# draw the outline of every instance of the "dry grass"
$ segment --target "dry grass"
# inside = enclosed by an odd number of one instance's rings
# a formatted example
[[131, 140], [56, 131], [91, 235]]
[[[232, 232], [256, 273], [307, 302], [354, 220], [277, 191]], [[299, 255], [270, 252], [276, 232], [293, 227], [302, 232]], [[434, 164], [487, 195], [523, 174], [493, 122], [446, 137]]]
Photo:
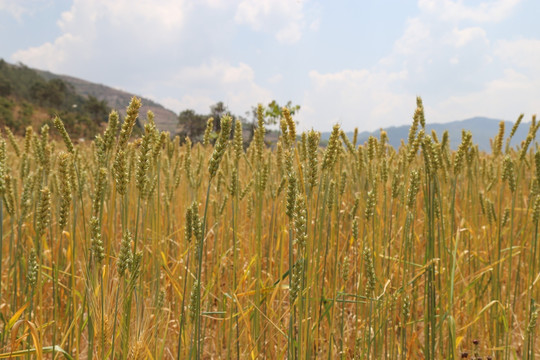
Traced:
[[[533, 140], [539, 124], [530, 124], [530, 138], [518, 149], [505, 148], [504, 126], [495, 138], [492, 154], [479, 152], [467, 132], [458, 151], [450, 151], [447, 135], [424, 133], [423, 107], [420, 99], [408, 143], [396, 151], [387, 145], [384, 133], [362, 145], [346, 138], [336, 126], [327, 148], [319, 148], [316, 131], [297, 138], [293, 120], [284, 118], [279, 145], [273, 150], [264, 147], [264, 125], [261, 118], [252, 144], [244, 151], [240, 138], [223, 133], [214, 145], [183, 143], [158, 132], [150, 114], [143, 138], [128, 141], [140, 104], [134, 99], [119, 136], [119, 125], [112, 119], [106, 132], [92, 143], [76, 145], [71, 153], [69, 143], [50, 141], [47, 127], [36, 134], [28, 130], [26, 138], [0, 142], [1, 243], [0, 353], [42, 358], [109, 359], [265, 358], [458, 359], [467, 351], [469, 358], [533, 359], [535, 355], [539, 265], [537, 244], [540, 203], [540, 155]], [[231, 123], [235, 135], [242, 131]]]

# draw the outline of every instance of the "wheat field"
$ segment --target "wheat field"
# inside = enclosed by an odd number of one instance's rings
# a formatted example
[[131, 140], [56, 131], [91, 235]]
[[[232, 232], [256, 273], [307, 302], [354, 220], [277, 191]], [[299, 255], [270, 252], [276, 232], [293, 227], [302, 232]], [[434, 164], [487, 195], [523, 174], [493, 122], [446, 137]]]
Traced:
[[479, 152], [472, 134], [464, 131], [458, 151], [450, 150], [448, 134], [426, 133], [422, 101], [418, 99], [408, 139], [398, 150], [389, 146], [385, 131], [361, 145], [351, 139], [336, 124], [326, 147], [320, 147], [320, 133], [313, 130], [297, 135], [295, 122], [285, 108], [279, 142], [266, 147], [262, 107], [252, 142], [243, 145], [241, 122], [223, 116], [219, 135], [213, 137], [210, 121], [202, 144], [157, 131], [152, 114], [144, 114], [144, 133], [139, 139], [131, 136], [142, 103], [134, 97], [121, 124], [117, 112], [111, 112], [107, 129], [93, 141], [74, 145], [59, 118], [39, 129], [27, 129], [25, 138], [15, 138], [7, 128], [0, 142], [0, 320], [0, 358], [73, 359], [498, 359], [533, 359], [539, 355], [536, 347], [540, 265], [537, 240], [540, 209], [540, 153], [534, 140], [539, 126], [533, 116], [528, 136], [517, 149], [508, 145], [523, 117], [509, 130], [501, 123], [499, 134], [494, 134], [491, 153]]

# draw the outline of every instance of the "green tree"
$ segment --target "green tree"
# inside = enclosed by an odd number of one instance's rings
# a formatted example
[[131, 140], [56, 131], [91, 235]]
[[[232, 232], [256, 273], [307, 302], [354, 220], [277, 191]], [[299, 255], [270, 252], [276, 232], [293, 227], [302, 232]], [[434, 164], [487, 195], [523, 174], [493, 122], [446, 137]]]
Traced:
[[13, 129], [16, 124], [14, 120], [13, 111], [15, 105], [12, 100], [8, 98], [0, 97], [0, 123], [2, 126], [7, 126]]
[[[283, 115], [283, 107], [288, 108], [291, 114], [294, 115], [300, 111], [300, 105], [293, 105], [291, 101], [289, 101], [284, 105], [279, 105], [276, 100], [272, 100], [265, 108], [264, 114], [267, 122], [270, 125], [274, 125], [278, 123]], [[256, 115], [256, 107], [255, 110]]]
[[84, 103], [83, 108], [90, 116], [94, 121], [101, 122], [105, 121], [108, 117], [110, 110], [105, 100], [98, 100], [96, 97], [89, 95], [88, 100]]
[[221, 131], [220, 130], [221, 118], [228, 113], [229, 113], [229, 111], [226, 105], [221, 101], [220, 101], [215, 104], [210, 106], [210, 112], [209, 117], [213, 117], [214, 121], [214, 130], [217, 132]]
[[0, 96], [2, 96], [6, 97], [10, 95], [11, 95], [12, 90], [12, 86], [10, 81], [1, 74], [0, 75]]
[[68, 89], [67, 85], [60, 79], [53, 79], [47, 82], [35, 82], [30, 88], [30, 93], [31, 97], [41, 105], [56, 107], [60, 107], [64, 102], [67, 95]]
[[[293, 105], [292, 101], [288, 101], [284, 106], [279, 104], [276, 100], [272, 100], [267, 106], [263, 106], [264, 110], [264, 115], [266, 124], [271, 125], [277, 125], [283, 115], [283, 108], [285, 107], [289, 109], [292, 116], [298, 113], [300, 109], [300, 105]], [[250, 140], [253, 136], [257, 121], [257, 106], [252, 106], [251, 112], [246, 112], [246, 116], [251, 116], [252, 121], [246, 127], [250, 134]]]
[[67, 93], [67, 86], [63, 80], [59, 79], [53, 79], [48, 81], [47, 85], [48, 97], [49, 104], [56, 107], [60, 107], [63, 103], [66, 97]]
[[188, 109], [181, 112], [178, 117], [178, 122], [179, 130], [178, 134], [182, 139], [188, 135], [192, 141], [198, 141], [202, 140], [203, 133], [206, 127], [206, 123], [208, 116], [196, 113], [193, 109]]

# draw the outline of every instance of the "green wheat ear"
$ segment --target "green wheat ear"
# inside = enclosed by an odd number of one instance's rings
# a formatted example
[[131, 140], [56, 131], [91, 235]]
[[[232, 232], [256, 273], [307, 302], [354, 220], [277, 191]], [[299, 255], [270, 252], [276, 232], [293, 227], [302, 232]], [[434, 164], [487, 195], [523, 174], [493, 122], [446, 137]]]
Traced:
[[127, 153], [123, 150], [119, 150], [116, 154], [115, 159], [113, 165], [113, 175], [116, 185], [116, 191], [121, 195], [125, 195], [127, 190], [128, 179]]
[[4, 129], [8, 137], [10, 144], [15, 152], [16, 156], [20, 158], [21, 154], [19, 146], [17, 143], [17, 141], [11, 130], [6, 126]]
[[147, 194], [148, 188], [148, 172], [150, 165], [150, 154], [152, 143], [153, 136], [153, 132], [152, 128], [150, 124], [145, 124], [145, 133], [143, 136], [139, 151], [139, 155], [137, 163], [136, 180], [136, 186], [138, 190], [141, 197], [143, 197]]
[[333, 128], [332, 132], [329, 139], [328, 145], [324, 153], [322, 162], [322, 166], [321, 170], [324, 171], [327, 169], [331, 169], [337, 160], [338, 148], [341, 144], [339, 139], [340, 135], [340, 127], [337, 123]]
[[218, 168], [220, 162], [225, 152], [229, 137], [230, 133], [231, 126], [232, 120], [230, 116], [223, 116], [221, 120], [221, 129], [220, 134], [216, 142], [212, 156], [209, 162], [209, 174], [211, 179], [216, 175]]
[[91, 235], [91, 249], [93, 260], [100, 264], [101, 264], [105, 256], [105, 252], [102, 240], [101, 231], [101, 226], [99, 220], [94, 216], [90, 219]]
[[49, 224], [51, 220], [51, 214], [50, 210], [51, 202], [51, 195], [50, 191], [48, 187], [44, 187], [41, 191], [40, 194], [38, 206], [38, 211], [36, 225], [36, 232], [39, 236], [43, 235], [45, 230]]
[[58, 130], [62, 137], [67, 149], [69, 153], [74, 153], [74, 147], [72, 142], [65, 128], [64, 124], [58, 116], [56, 116], [53, 122], [56, 129]]
[[32, 249], [29, 256], [28, 263], [27, 276], [26, 274], [27, 280], [28, 282], [31, 287], [34, 288], [37, 282], [37, 277], [39, 269], [36, 251]]
[[120, 247], [120, 251], [118, 257], [117, 267], [118, 273], [120, 277], [124, 277], [126, 271], [131, 267], [133, 260], [133, 254], [131, 250], [131, 245], [133, 238], [129, 231], [125, 231], [123, 235]]
[[371, 297], [375, 289], [376, 281], [375, 271], [374, 267], [373, 258], [373, 254], [370, 248], [366, 246], [364, 249], [363, 253], [365, 268], [366, 281], [365, 294], [367, 297]]
[[70, 208], [72, 191], [71, 186], [72, 181], [71, 174], [69, 170], [72, 159], [70, 154], [66, 153], [61, 153], [59, 157], [60, 159], [58, 169], [60, 180], [60, 202], [59, 223], [60, 229], [65, 229], [68, 219]]
[[282, 108], [282, 112], [288, 127], [288, 130], [289, 140], [292, 145], [296, 140], [296, 124], [292, 118], [290, 111], [287, 107]]
[[0, 138], [0, 196], [3, 196], [6, 190], [5, 177], [7, 172], [6, 165], [6, 144], [4, 140]]
[[207, 125], [205, 130], [204, 132], [203, 141], [203, 145], [206, 146], [210, 144], [210, 136], [214, 126], [214, 119], [215, 118], [211, 117], [207, 120]]
[[414, 208], [416, 201], [416, 197], [419, 191], [420, 185], [420, 176], [418, 172], [419, 171], [413, 170], [411, 174], [408, 191], [407, 194], [407, 199], [406, 204], [408, 209], [412, 211]]
[[318, 183], [318, 165], [319, 161], [318, 156], [318, 152], [320, 137], [320, 133], [313, 130], [309, 130], [307, 138], [307, 149], [308, 169], [307, 178], [310, 189], [313, 189]]
[[131, 135], [137, 119], [139, 114], [139, 110], [142, 105], [141, 100], [135, 97], [133, 97], [131, 101], [126, 110], [127, 114], [122, 125], [119, 137], [118, 145], [118, 149], [124, 149], [126, 146]]

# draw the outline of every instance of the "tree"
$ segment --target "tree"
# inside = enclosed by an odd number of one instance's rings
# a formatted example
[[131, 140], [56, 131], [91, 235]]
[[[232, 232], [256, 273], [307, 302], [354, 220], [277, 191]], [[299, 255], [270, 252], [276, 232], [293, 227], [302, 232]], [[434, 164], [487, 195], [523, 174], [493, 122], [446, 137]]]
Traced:
[[68, 88], [64, 81], [60, 79], [53, 79], [47, 82], [36, 82], [31, 86], [30, 91], [31, 97], [35, 100], [42, 105], [47, 105], [55, 107], [60, 107], [63, 103], [66, 97], [68, 90]]
[[60, 107], [63, 103], [66, 97], [67, 91], [67, 86], [63, 80], [59, 79], [52, 79], [48, 81], [46, 89], [48, 93], [48, 100], [49, 104], [55, 107]]
[[99, 122], [103, 122], [107, 120], [110, 110], [105, 100], [98, 100], [96, 97], [89, 95], [87, 101], [83, 104], [84, 109], [91, 117], [95, 121]]
[[206, 127], [206, 122], [209, 116], [198, 114], [192, 109], [181, 111], [178, 117], [179, 132], [178, 133], [182, 138], [188, 136], [189, 136], [192, 141], [200, 141]]
[[6, 98], [0, 97], [0, 124], [3, 126], [7, 126], [13, 129], [16, 124], [13, 114], [13, 109], [15, 106], [14, 102], [8, 98]]
[[10, 95], [11, 95], [12, 89], [11, 82], [2, 75], [0, 75], [0, 96], [2, 96], [6, 97]]
[[[267, 106], [263, 106], [264, 111], [263, 112], [266, 124], [271, 125], [276, 125], [281, 119], [283, 115], [283, 107], [288, 108], [292, 116], [300, 111], [300, 105], [292, 105], [292, 101], [288, 101], [284, 106], [279, 105], [276, 100], [272, 100]], [[256, 126], [257, 120], [257, 106], [252, 106], [251, 111], [252, 122], [248, 128], [250, 131], [250, 136], [253, 137]], [[249, 112], [246, 112], [246, 116], [250, 116]]]
[[[282, 111], [284, 107], [289, 109], [291, 115], [298, 113], [300, 109], [300, 105], [292, 105], [292, 101], [288, 101], [284, 106], [279, 105], [276, 100], [272, 100], [265, 109], [264, 114], [268, 124], [270, 125], [274, 125], [278, 123], [283, 115], [283, 111]], [[255, 112], [256, 114], [256, 107]]]
[[214, 121], [214, 130], [217, 132], [221, 131], [220, 130], [221, 118], [229, 112], [229, 111], [226, 105], [221, 101], [220, 101], [215, 104], [210, 106], [210, 117], [213, 117]]

